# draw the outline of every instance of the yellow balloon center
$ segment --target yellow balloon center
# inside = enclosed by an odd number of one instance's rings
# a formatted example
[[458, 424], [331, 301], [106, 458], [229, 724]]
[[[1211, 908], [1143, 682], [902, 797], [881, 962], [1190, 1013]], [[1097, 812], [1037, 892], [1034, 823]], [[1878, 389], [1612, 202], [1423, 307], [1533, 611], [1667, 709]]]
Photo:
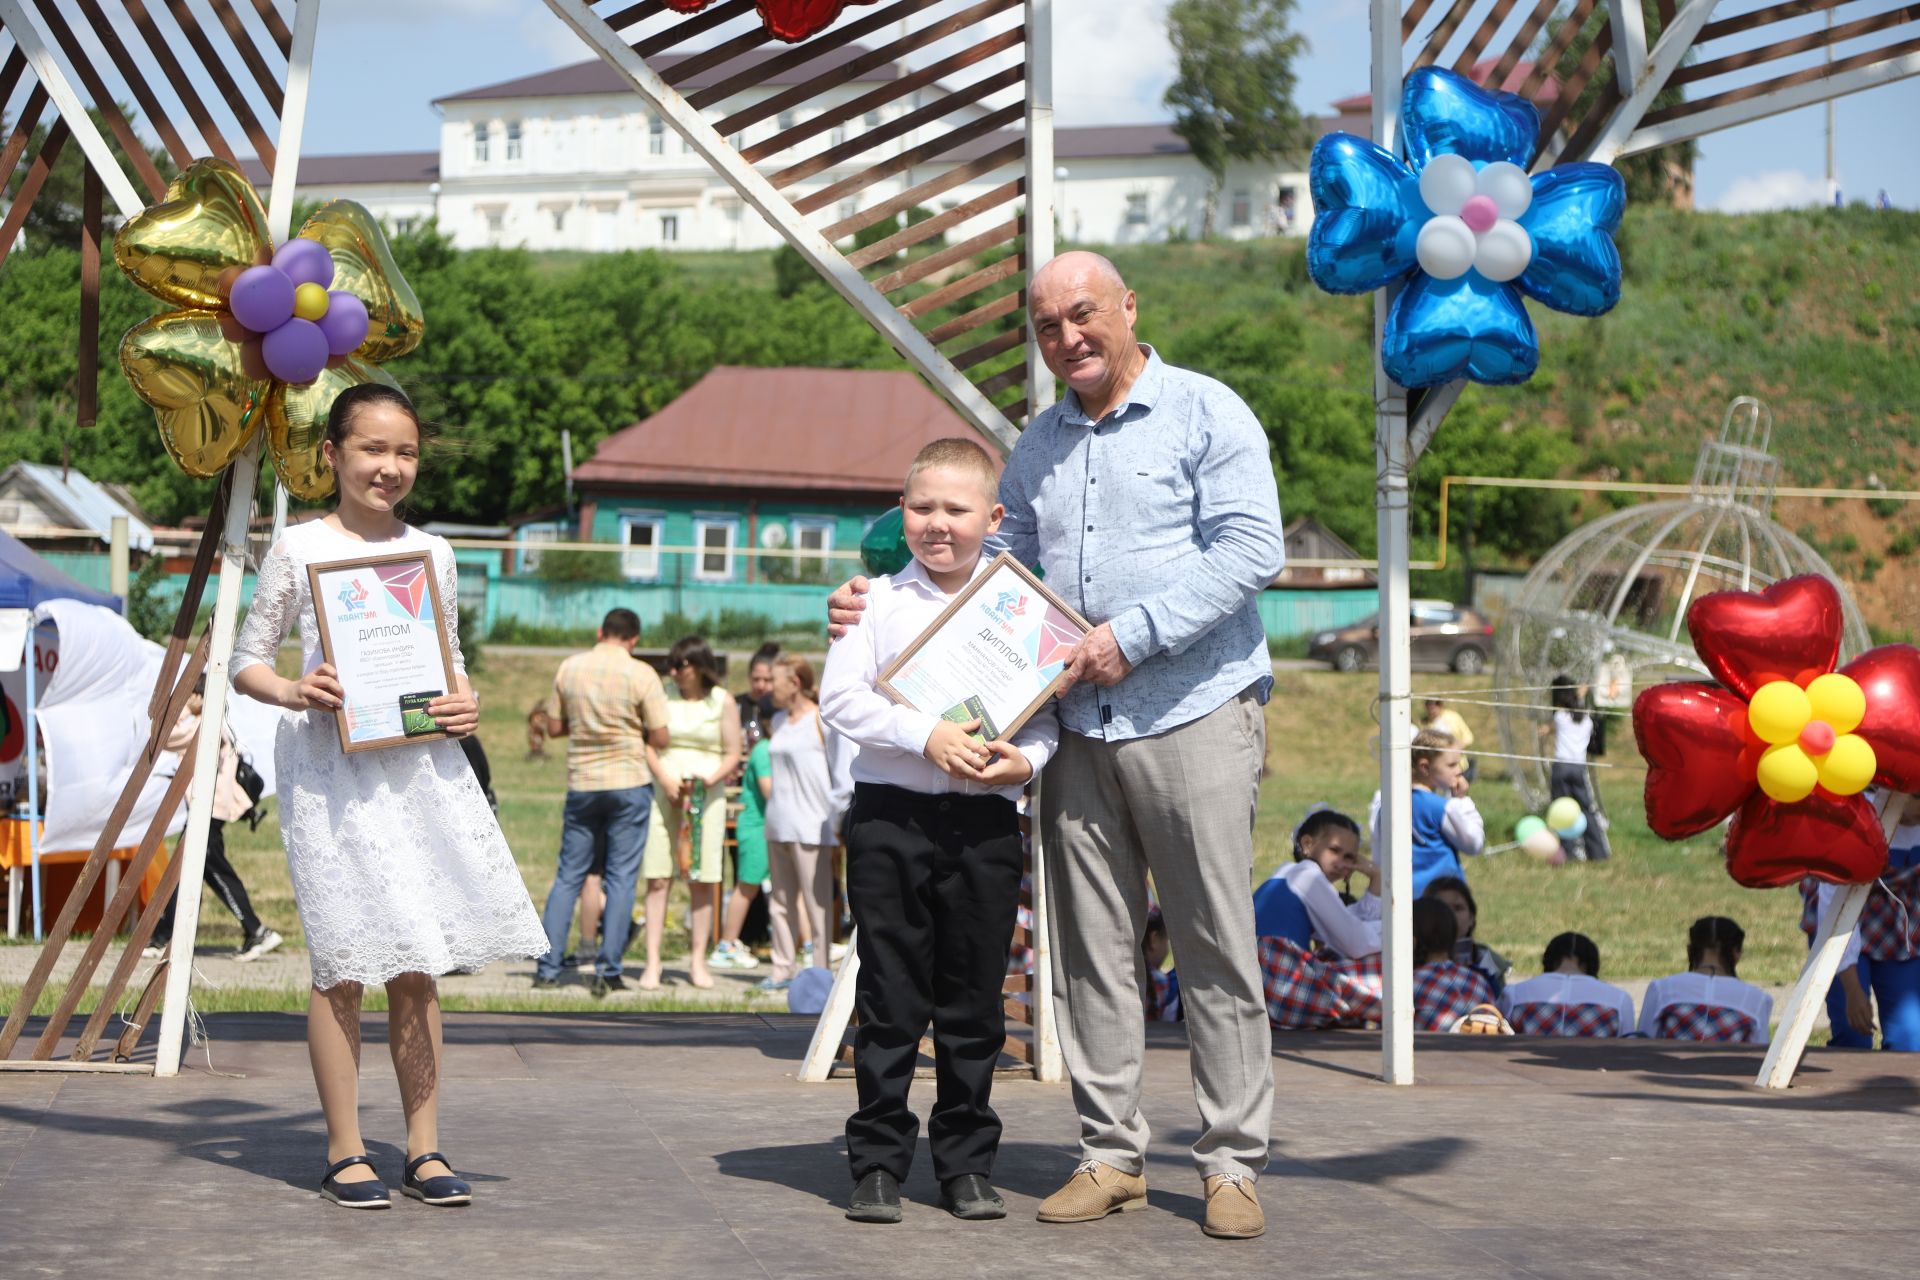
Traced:
[[298, 286], [295, 294], [294, 317], [310, 321], [317, 321], [326, 315], [330, 302], [327, 290], [319, 284], [308, 282]]
[[1838, 796], [1856, 795], [1871, 783], [1878, 767], [1874, 751], [1865, 739], [1851, 732], [1862, 722], [1866, 710], [1864, 692], [1856, 681], [1837, 672], [1816, 677], [1804, 690], [1790, 681], [1774, 681], [1758, 689], [1749, 705], [1749, 724], [1756, 736], [1769, 745], [1757, 765], [1757, 781], [1763, 792], [1776, 801], [1790, 803], [1805, 799], [1817, 785]]

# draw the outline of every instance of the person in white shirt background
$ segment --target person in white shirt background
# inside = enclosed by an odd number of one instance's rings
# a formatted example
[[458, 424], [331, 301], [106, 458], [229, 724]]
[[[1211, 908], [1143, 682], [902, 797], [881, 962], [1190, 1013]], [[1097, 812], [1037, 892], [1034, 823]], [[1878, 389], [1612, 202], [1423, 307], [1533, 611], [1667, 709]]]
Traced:
[[[1731, 1011], [1747, 1018], [1752, 1024], [1744, 1043], [1768, 1044], [1772, 997], [1758, 987], [1737, 978], [1735, 971], [1744, 947], [1744, 929], [1727, 917], [1709, 916], [1694, 921], [1687, 939], [1687, 971], [1654, 980], [1645, 992], [1638, 1026], [1640, 1035], [1671, 1039], [1703, 1039], [1723, 1037], [1689, 1033], [1684, 1015], [1690, 1009]], [[1676, 1017], [1663, 1026], [1662, 1015], [1673, 1009]]]
[[[1601, 954], [1591, 938], [1576, 932], [1564, 932], [1551, 939], [1545, 948], [1540, 976], [1509, 984], [1500, 995], [1499, 1008], [1520, 1033], [1585, 1037], [1616, 1037], [1635, 1033], [1634, 1003], [1629, 992], [1600, 980]], [[1552, 1005], [1551, 1030], [1535, 1008]], [[1611, 1011], [1611, 1021], [1600, 1014]]]
[[1553, 677], [1550, 699], [1554, 709], [1550, 726], [1541, 726], [1541, 736], [1552, 735], [1553, 761], [1550, 771], [1550, 794], [1555, 799], [1567, 796], [1576, 800], [1587, 821], [1583, 834], [1577, 839], [1562, 838], [1563, 847], [1569, 860], [1605, 861], [1611, 856], [1604, 820], [1593, 797], [1588, 766], [1588, 753], [1595, 727], [1595, 720], [1581, 705], [1582, 690], [1566, 674]]
[[[777, 710], [769, 736], [772, 784], [764, 817], [770, 877], [769, 920], [772, 937], [772, 974], [757, 985], [761, 990], [786, 990], [800, 968], [830, 969], [833, 932], [829, 916], [833, 895], [833, 850], [838, 841], [851, 784], [847, 773], [853, 745], [825, 726], [818, 704], [812, 664], [797, 654], [780, 654], [772, 663], [772, 698]], [[809, 923], [810, 951], [796, 945], [796, 930], [801, 912]]]

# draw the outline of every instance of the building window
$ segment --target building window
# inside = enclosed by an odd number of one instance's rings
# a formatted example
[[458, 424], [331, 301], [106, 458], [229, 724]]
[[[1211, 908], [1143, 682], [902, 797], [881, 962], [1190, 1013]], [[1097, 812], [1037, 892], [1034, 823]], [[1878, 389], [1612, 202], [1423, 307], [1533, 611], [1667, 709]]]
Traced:
[[573, 527], [563, 521], [523, 526], [518, 531], [518, 541], [522, 544], [516, 553], [516, 572], [525, 573], [536, 571], [539, 566], [542, 552], [539, 544], [548, 544], [566, 541]]
[[553, 222], [553, 230], [557, 233], [564, 232], [565, 228], [566, 209], [562, 207], [556, 207], [550, 210]]
[[663, 155], [665, 150], [665, 126], [663, 118], [655, 116], [649, 119], [649, 133], [648, 146], [649, 154], [656, 155]]
[[474, 162], [484, 163], [489, 161], [490, 145], [490, 133], [487, 124], [476, 125], [474, 131]]
[[512, 161], [521, 159], [523, 154], [522, 139], [522, 126], [520, 122], [514, 121], [506, 124], [505, 160]]
[[661, 243], [672, 243], [678, 241], [678, 214], [664, 214], [659, 217], [660, 239]]
[[395, 217], [393, 226], [396, 235], [407, 235], [417, 226], [418, 219], [411, 216]]
[[1125, 223], [1129, 226], [1145, 226], [1148, 222], [1148, 196], [1144, 193], [1127, 194], [1126, 201]]
[[734, 575], [733, 564], [737, 525], [737, 520], [725, 517], [696, 518], [694, 523], [695, 553], [694, 577], [699, 580], [716, 581], [730, 580]]
[[656, 581], [660, 575], [660, 547], [663, 541], [664, 516], [656, 513], [631, 513], [620, 516], [621, 568], [623, 576], [629, 580]]
[[796, 518], [793, 523], [793, 545], [796, 552], [808, 554], [795, 555], [794, 564], [798, 576], [804, 580], [826, 581], [829, 576], [829, 562], [833, 547], [834, 522], [829, 519], [819, 518]]
[[844, 144], [847, 140], [847, 131], [844, 125], [836, 126], [831, 130], [830, 145], [837, 147]]
[[777, 119], [777, 129], [781, 132], [786, 132], [797, 126], [797, 113], [791, 109], [779, 112]]
[[497, 237], [504, 231], [505, 206], [487, 206], [482, 209], [488, 234]]
[[878, 127], [882, 120], [882, 113], [878, 110], [870, 110], [865, 114], [864, 121], [866, 128], [871, 129]]
[[1231, 225], [1235, 227], [1245, 227], [1252, 224], [1251, 193], [1246, 190], [1237, 190], [1232, 193], [1230, 211]]

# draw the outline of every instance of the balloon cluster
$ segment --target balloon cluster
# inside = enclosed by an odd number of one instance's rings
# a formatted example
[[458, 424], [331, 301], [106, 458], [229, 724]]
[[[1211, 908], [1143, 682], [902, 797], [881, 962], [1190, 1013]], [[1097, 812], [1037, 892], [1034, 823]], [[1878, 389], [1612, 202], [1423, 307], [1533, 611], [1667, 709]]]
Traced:
[[221, 277], [232, 320], [241, 331], [243, 358], [269, 376], [294, 385], [313, 381], [333, 358], [343, 359], [367, 339], [369, 315], [365, 302], [349, 291], [327, 288], [333, 283], [336, 269], [332, 254], [315, 240], [296, 238], [279, 246], [269, 264], [240, 269], [230, 268]]
[[1485, 89], [1464, 76], [1436, 67], [1422, 67], [1405, 79], [1401, 124], [1404, 158], [1356, 135], [1336, 132], [1320, 138], [1311, 155], [1309, 178], [1315, 213], [1306, 256], [1315, 285], [1335, 294], [1363, 293], [1404, 281], [1388, 312], [1381, 343], [1383, 369], [1403, 387], [1429, 387], [1460, 378], [1499, 386], [1531, 378], [1539, 362], [1538, 340], [1522, 297], [1569, 314], [1594, 317], [1610, 310], [1620, 297], [1621, 263], [1612, 239], [1624, 209], [1626, 188], [1610, 166], [1576, 162], [1528, 175], [1541, 126], [1537, 109], [1519, 96]]
[[1874, 807], [1863, 793], [1874, 782], [1898, 794], [1920, 792], [1920, 649], [1896, 643], [1871, 650], [1836, 671], [1843, 626], [1842, 600], [1832, 583], [1813, 575], [1778, 582], [1762, 593], [1720, 592], [1699, 597], [1688, 610], [1687, 625], [1696, 650], [1717, 683], [1668, 683], [1645, 690], [1634, 702], [1636, 743], [1649, 766], [1644, 799], [1650, 828], [1671, 841], [1704, 832], [1732, 816], [1726, 839], [1727, 867], [1733, 879], [1752, 888], [1789, 884], [1806, 875], [1837, 883], [1868, 883], [1878, 876], [1888, 860], [1886, 835]]
[[133, 391], [153, 409], [162, 443], [181, 470], [193, 477], [217, 476], [263, 436], [272, 464], [290, 494], [316, 502], [332, 493], [335, 480], [322, 455], [323, 424], [337, 395], [349, 386], [373, 382], [398, 385], [381, 364], [413, 351], [425, 333], [420, 304], [396, 264], [377, 218], [354, 201], [328, 201], [307, 219], [296, 238], [275, 248], [258, 194], [245, 175], [224, 159], [202, 158], [174, 177], [163, 200], [127, 220], [114, 235], [114, 259], [129, 279], [165, 307], [125, 333], [118, 356]]
[[1557, 864], [1563, 861], [1565, 856], [1562, 841], [1579, 839], [1587, 829], [1587, 818], [1576, 800], [1570, 797], [1560, 797], [1551, 803], [1544, 816], [1528, 815], [1517, 822], [1514, 829], [1514, 841], [1521, 849], [1539, 859]]

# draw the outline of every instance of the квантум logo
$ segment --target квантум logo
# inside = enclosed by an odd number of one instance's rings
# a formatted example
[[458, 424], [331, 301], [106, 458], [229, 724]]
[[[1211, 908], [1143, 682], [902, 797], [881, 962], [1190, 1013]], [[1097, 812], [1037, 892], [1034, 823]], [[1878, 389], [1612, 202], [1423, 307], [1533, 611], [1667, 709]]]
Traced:
[[989, 612], [1004, 624], [1010, 624], [1013, 619], [1024, 616], [1028, 599], [1024, 594], [1013, 591], [1004, 590], [999, 592]]
[[351, 580], [336, 593], [343, 611], [339, 617], [339, 621], [352, 621], [370, 619], [377, 616], [366, 608], [370, 592], [356, 579]]

